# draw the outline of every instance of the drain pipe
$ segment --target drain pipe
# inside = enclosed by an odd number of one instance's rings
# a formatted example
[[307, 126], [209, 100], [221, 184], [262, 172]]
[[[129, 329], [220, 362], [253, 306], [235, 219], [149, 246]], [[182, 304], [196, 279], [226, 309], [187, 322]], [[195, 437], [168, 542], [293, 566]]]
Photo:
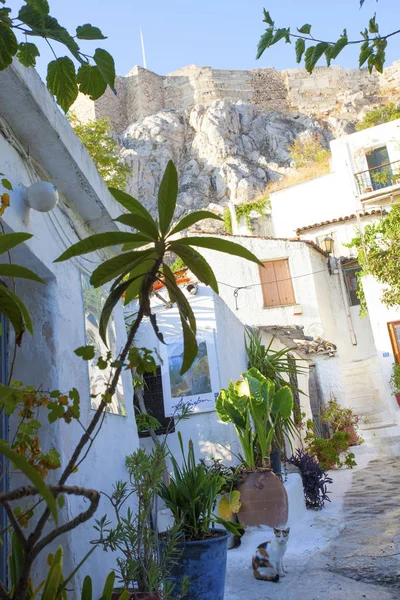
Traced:
[[350, 307], [347, 295], [344, 278], [340, 257], [337, 261], [337, 265], [339, 277], [340, 286], [343, 300], [345, 308], [350, 336], [351, 341], [353, 346], [357, 346], [357, 339], [354, 328], [353, 322], [351, 316]]

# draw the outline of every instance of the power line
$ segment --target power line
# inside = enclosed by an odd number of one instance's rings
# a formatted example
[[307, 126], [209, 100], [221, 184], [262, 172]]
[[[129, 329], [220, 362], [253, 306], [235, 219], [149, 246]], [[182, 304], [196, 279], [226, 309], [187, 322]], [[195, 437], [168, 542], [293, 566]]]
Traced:
[[272, 283], [278, 283], [286, 281], [290, 281], [297, 278], [300, 278], [309, 276], [324, 272], [326, 272], [326, 268], [316, 271], [305, 274], [289, 277], [284, 279], [276, 280], [269, 282], [263, 282], [241, 286], [233, 285], [223, 282], [217, 281], [218, 284], [227, 286], [233, 289], [237, 289], [239, 290], [244, 289], [248, 289], [259, 286], [268, 285]]

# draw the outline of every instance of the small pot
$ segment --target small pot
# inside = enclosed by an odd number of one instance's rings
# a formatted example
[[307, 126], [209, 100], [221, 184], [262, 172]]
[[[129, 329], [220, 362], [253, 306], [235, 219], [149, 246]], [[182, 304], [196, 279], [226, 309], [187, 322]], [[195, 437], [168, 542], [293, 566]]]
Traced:
[[[162, 600], [162, 597], [159, 591], [153, 592], [141, 592], [132, 590], [129, 600]], [[123, 590], [113, 589], [112, 600], [119, 600], [121, 594]]]
[[351, 439], [348, 442], [350, 447], [351, 446], [358, 445], [359, 443], [359, 439], [354, 426], [352, 425], [351, 425], [344, 428], [344, 431], [349, 434]]
[[270, 460], [272, 471], [277, 475], [281, 475], [282, 471], [282, 467], [281, 458], [282, 451], [280, 448], [276, 448], [271, 451], [270, 456]]
[[400, 392], [399, 394], [395, 394], [396, 399], [399, 406], [400, 408]]

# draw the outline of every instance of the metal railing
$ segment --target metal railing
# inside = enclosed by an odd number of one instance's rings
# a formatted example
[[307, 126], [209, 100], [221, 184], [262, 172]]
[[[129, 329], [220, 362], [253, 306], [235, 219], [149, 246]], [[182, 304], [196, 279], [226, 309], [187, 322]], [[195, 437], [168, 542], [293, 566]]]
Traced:
[[362, 195], [378, 190], [383, 189], [395, 185], [400, 184], [400, 160], [398, 160], [393, 162], [387, 163], [355, 174], [355, 176], [359, 192]]

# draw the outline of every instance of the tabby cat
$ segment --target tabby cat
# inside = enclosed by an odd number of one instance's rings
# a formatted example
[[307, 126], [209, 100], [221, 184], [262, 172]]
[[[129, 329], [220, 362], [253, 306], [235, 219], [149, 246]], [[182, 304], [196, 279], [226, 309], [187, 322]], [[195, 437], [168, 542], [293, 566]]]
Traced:
[[252, 559], [252, 565], [254, 577], [259, 580], [278, 582], [280, 577], [287, 573], [283, 563], [283, 558], [286, 551], [290, 529], [274, 528], [274, 538], [257, 546], [256, 552]]

